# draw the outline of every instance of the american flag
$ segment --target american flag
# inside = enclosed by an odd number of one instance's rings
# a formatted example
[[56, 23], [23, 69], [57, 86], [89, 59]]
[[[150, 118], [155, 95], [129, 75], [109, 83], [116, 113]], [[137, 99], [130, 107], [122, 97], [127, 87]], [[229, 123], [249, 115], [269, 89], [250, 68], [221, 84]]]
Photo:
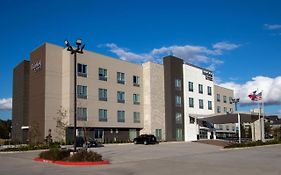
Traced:
[[262, 91], [257, 94], [256, 95], [257, 91], [253, 91], [252, 93], [247, 96], [253, 101], [257, 101], [262, 100]]

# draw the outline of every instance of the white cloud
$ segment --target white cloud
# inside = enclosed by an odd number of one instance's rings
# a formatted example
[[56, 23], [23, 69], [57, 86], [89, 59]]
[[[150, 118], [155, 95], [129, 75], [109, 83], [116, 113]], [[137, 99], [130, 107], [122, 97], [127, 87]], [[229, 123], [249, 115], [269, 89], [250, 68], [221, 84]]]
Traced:
[[144, 54], [138, 54], [131, 52], [127, 49], [125, 48], [121, 48], [116, 45], [117, 44], [112, 43], [108, 43], [103, 46], [110, 48], [110, 51], [118, 56], [120, 59], [128, 61], [139, 62], [144, 62], [148, 60], [149, 58], [150, 60], [150, 55]]
[[263, 91], [263, 97], [265, 104], [271, 105], [276, 104], [281, 104], [281, 76], [276, 77], [274, 78], [262, 76], [256, 76], [258, 77], [254, 77], [249, 81], [245, 82], [244, 84], [240, 84], [233, 82], [228, 82], [220, 84], [220, 85], [234, 90], [235, 94], [235, 98], [240, 98], [240, 101], [242, 105], [250, 105], [254, 103], [249, 99], [248, 95], [255, 90], [262, 91]]
[[12, 108], [12, 98], [4, 98], [0, 99], [0, 110], [11, 110]]
[[281, 29], [281, 24], [264, 24], [264, 27], [269, 30], [274, 30]]
[[227, 50], [227, 51], [236, 49], [236, 48], [240, 47], [240, 45], [232, 43], [225, 41], [221, 42], [219, 42], [214, 44], [213, 47], [214, 48], [216, 53], [218, 54], [222, 54], [223, 51]]
[[203, 46], [189, 45], [174, 45], [166, 47], [154, 48], [150, 52], [137, 54], [132, 52], [128, 49], [119, 47], [114, 43], [110, 43], [102, 45], [110, 49], [111, 52], [117, 55], [120, 59], [129, 61], [137, 63], [142, 63], [148, 61], [152, 61], [158, 63], [162, 63], [162, 56], [172, 55], [181, 58], [186, 62], [199, 65], [202, 64], [208, 65], [208, 69], [215, 70], [216, 66], [224, 62], [218, 58], [214, 58], [213, 56], [221, 55], [225, 51], [233, 50], [239, 47], [239, 45], [228, 42], [220, 42], [213, 45], [212, 49], [208, 49], [208, 48]]

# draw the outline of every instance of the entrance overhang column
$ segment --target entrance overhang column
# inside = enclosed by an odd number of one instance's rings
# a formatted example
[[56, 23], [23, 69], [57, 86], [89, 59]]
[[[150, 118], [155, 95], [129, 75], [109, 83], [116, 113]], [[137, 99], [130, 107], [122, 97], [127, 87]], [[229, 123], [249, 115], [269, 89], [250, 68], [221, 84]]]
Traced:
[[240, 113], [238, 113], [238, 124], [239, 134], [238, 138], [239, 136], [239, 143], [241, 143], [241, 120]]

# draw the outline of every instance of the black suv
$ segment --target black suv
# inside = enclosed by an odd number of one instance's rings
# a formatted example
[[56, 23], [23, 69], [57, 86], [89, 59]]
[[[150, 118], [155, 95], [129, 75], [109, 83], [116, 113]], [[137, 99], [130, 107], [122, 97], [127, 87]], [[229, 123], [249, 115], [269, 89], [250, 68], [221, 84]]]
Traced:
[[96, 140], [92, 138], [88, 138], [87, 142], [85, 144], [85, 141], [83, 137], [77, 137], [76, 140], [76, 146], [79, 147], [85, 147], [87, 146], [88, 148], [93, 147], [101, 147], [104, 145], [99, 144]]
[[139, 136], [135, 138], [134, 138], [133, 142], [135, 143], [133, 144], [146, 144], [144, 145], [150, 144], [154, 144], [158, 143], [156, 137], [154, 135], [144, 134]]

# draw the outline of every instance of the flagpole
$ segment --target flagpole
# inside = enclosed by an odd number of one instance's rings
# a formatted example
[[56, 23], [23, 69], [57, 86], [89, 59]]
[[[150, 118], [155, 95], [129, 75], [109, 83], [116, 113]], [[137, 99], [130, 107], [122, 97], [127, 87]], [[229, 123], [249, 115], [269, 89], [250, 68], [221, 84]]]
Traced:
[[259, 113], [258, 111], [259, 122], [260, 128], [259, 126], [260, 130], [260, 139], [262, 142], [262, 132], [261, 119], [261, 109], [260, 105], [261, 107], [259, 100], [258, 102], [258, 107]]
[[263, 96], [261, 100], [263, 101], [261, 101], [262, 103], [262, 111], [263, 109], [262, 114], [262, 132], [263, 130], [262, 135], [262, 139], [263, 143], [265, 140], [265, 136], [264, 123], [264, 118], [265, 114], [264, 109], [264, 103]]

